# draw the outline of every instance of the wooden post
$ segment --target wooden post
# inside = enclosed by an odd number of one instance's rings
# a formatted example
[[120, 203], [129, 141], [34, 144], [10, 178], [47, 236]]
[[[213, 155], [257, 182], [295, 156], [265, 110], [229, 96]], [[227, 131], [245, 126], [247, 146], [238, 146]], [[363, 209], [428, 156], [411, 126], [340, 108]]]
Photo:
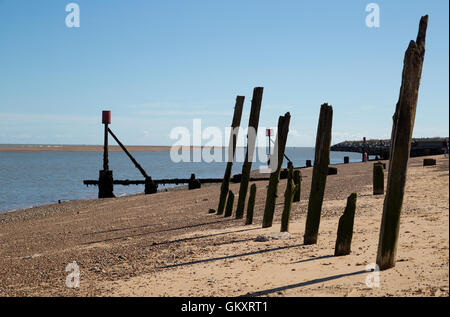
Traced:
[[110, 198], [115, 197], [113, 193], [113, 172], [109, 170], [108, 149], [108, 126], [111, 122], [111, 111], [102, 111], [102, 122], [104, 125], [104, 142], [103, 165], [103, 170], [99, 170], [99, 187], [98, 198]]
[[195, 174], [191, 174], [191, 176], [188, 183], [188, 189], [190, 190], [197, 189], [201, 188], [201, 184], [199, 180], [195, 178]]
[[384, 193], [384, 170], [383, 163], [379, 162], [378, 162], [373, 165], [373, 195], [383, 195]]
[[145, 180], [145, 194], [152, 194], [157, 193], [158, 184], [157, 184], [153, 181], [151, 177], [146, 177]]
[[344, 156], [344, 164], [348, 164], [349, 162], [349, 156]]
[[286, 170], [287, 174], [286, 179], [290, 179], [289, 178], [293, 179], [293, 164], [290, 160], [287, 165], [287, 169]]
[[246, 220], [245, 225], [249, 225], [252, 224], [253, 220], [254, 209], [256, 196], [256, 184], [252, 184], [250, 188], [250, 194], [248, 202]]
[[338, 170], [337, 169], [336, 167], [328, 167], [328, 175], [337, 175]]
[[289, 171], [286, 188], [284, 196], [284, 206], [281, 221], [281, 232], [287, 232], [289, 228], [289, 222], [291, 213], [293, 198], [294, 198], [296, 186], [293, 180], [293, 167], [291, 163], [289, 167]]
[[424, 160], [423, 158], [423, 166], [431, 166], [436, 165], [436, 160], [434, 159], [429, 158], [425, 158]]
[[109, 170], [108, 150], [108, 123], [105, 123], [104, 126], [104, 144], [103, 163], [103, 170], [105, 171]]
[[279, 117], [278, 125], [278, 129], [273, 154], [271, 158], [271, 162], [277, 162], [276, 169], [271, 173], [267, 191], [266, 201], [265, 205], [263, 223], [262, 227], [264, 228], [272, 226], [275, 208], [279, 180], [281, 167], [283, 161], [285, 148], [288, 135], [290, 119], [290, 113], [288, 112], [283, 116]]
[[234, 195], [232, 191], [230, 189], [228, 196], [226, 207], [225, 213], [224, 217], [230, 217], [232, 214], [234, 199]]
[[294, 197], [293, 199], [293, 202], [299, 202], [301, 198], [301, 189], [302, 175], [300, 171], [301, 170], [295, 170], [293, 175], [293, 179], [295, 186], [296, 184]]
[[288, 179], [289, 170], [287, 169], [281, 169], [280, 171], [280, 175], [279, 179]]
[[335, 247], [335, 251], [334, 255], [337, 256], [348, 255], [351, 251], [351, 244], [353, 232], [354, 219], [356, 206], [357, 194], [353, 192], [347, 199], [347, 204], [343, 215], [340, 217], [339, 222], [336, 242]]
[[98, 188], [99, 186], [98, 198], [111, 198], [115, 197], [115, 196], [113, 192], [113, 171], [109, 170], [100, 170], [99, 173], [99, 179]]
[[317, 242], [323, 199], [328, 171], [331, 139], [332, 121], [333, 112], [332, 107], [325, 103], [321, 107], [316, 138], [315, 153], [313, 172], [311, 183], [311, 188], [309, 200], [304, 238], [304, 244], [306, 245], [318, 243]]
[[363, 142], [361, 150], [362, 150], [361, 155], [362, 153], [362, 162], [366, 162], [367, 157], [366, 156], [367, 150], [367, 146], [366, 137], [363, 137]]
[[384, 202], [383, 211], [376, 262], [381, 270], [383, 270], [394, 267], [398, 242], [400, 219], [406, 180], [408, 159], [410, 154], [411, 142], [417, 104], [418, 94], [425, 51], [425, 44], [426, 32], [428, 21], [428, 15], [421, 18], [416, 42], [411, 41], [404, 57], [404, 63], [402, 77], [402, 81], [399, 98], [393, 118], [393, 126], [391, 138], [390, 160], [386, 194]]
[[254, 137], [249, 138], [247, 134], [247, 148], [245, 160], [242, 167], [242, 173], [237, 206], [236, 213], [236, 218], [238, 219], [243, 218], [246, 197], [248, 189], [250, 175], [253, 157], [255, 150], [256, 137], [259, 123], [260, 112], [262, 100], [263, 92], [263, 87], [255, 87], [253, 93], [249, 122], [249, 126], [248, 127], [249, 131], [253, 130]]
[[306, 167], [311, 167], [312, 165], [311, 160], [306, 160]]
[[224, 177], [222, 182], [219, 203], [217, 211], [217, 215], [223, 214], [225, 206], [226, 198], [228, 193], [230, 180], [235, 152], [237, 142], [238, 132], [240, 125], [241, 120], [244, 101], [245, 97], [243, 96], [237, 96], [235, 105], [233, 118], [231, 126], [231, 132], [228, 151], [232, 151], [231, 153], [229, 152], [227, 165], [225, 171]]

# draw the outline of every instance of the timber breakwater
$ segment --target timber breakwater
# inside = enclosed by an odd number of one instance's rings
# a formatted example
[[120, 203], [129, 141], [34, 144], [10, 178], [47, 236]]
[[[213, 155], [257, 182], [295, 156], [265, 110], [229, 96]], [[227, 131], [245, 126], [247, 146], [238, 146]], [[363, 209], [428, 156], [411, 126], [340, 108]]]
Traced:
[[[360, 141], [345, 141], [331, 146], [331, 151], [344, 152], [355, 152], [379, 157], [383, 159], [388, 159], [391, 144], [391, 140], [368, 140], [366, 141], [362, 140]], [[444, 153], [444, 142], [449, 138], [416, 138], [412, 140], [411, 145], [410, 156], [414, 157], [430, 155], [438, 155]]]

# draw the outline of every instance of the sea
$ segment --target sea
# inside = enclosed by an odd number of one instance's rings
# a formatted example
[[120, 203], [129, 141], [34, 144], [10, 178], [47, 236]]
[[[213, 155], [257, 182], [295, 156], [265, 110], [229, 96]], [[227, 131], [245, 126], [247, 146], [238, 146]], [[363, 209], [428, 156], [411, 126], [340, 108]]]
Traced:
[[[68, 201], [97, 198], [98, 192], [97, 186], [84, 186], [83, 180], [98, 180], [99, 171], [103, 166], [103, 152], [63, 152], [51, 151], [21, 152], [5, 151], [0, 153], [0, 213], [42, 205]], [[226, 163], [224, 150], [219, 150], [223, 159], [219, 161], [206, 162], [203, 158], [194, 162], [194, 157], [200, 157], [199, 153], [195, 154], [195, 150], [189, 153], [190, 160], [176, 162], [171, 158], [170, 151], [157, 151], [131, 152], [135, 159], [153, 179], [176, 178], [188, 178], [193, 174], [198, 178], [218, 178], [223, 177]], [[113, 171], [113, 179], [143, 179], [143, 177], [128, 157], [124, 152], [109, 152], [109, 169]], [[285, 152], [286, 156], [292, 161], [295, 167], [305, 166], [307, 160], [314, 161], [314, 147], [288, 147]], [[356, 162], [361, 161], [361, 154], [357, 153], [337, 152], [330, 152], [330, 164], [336, 164], [343, 163], [344, 156], [349, 156], [350, 162]], [[114, 192], [116, 197], [140, 193], [144, 192], [144, 185], [136, 185], [128, 186], [114, 185]], [[263, 168], [266, 164], [267, 155], [262, 151], [257, 151], [252, 168], [256, 169]], [[241, 173], [242, 162], [234, 162], [232, 175]], [[236, 157], [244, 158], [244, 148], [238, 148]], [[158, 189], [162, 190], [176, 185], [159, 185]], [[288, 160], [284, 159], [283, 166], [287, 165]], [[0, 145], [1, 147], [18, 145]], [[39, 145], [43, 147], [54, 145]]]

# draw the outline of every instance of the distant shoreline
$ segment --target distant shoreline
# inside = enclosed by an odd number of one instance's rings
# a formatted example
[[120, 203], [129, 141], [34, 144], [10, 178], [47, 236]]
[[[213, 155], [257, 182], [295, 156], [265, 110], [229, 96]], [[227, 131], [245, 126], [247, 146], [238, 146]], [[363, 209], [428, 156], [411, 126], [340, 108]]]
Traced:
[[[8, 146], [0, 145], [0, 152], [43, 152], [41, 151], [50, 152], [103, 152], [103, 146], [101, 145], [35, 145], [18, 145]], [[131, 152], [159, 151], [170, 151], [171, 146], [126, 146], [127, 150]], [[205, 148], [212, 148], [212, 146], [202, 146], [204, 147], [196, 146], [186, 146], [182, 148], [190, 150]], [[111, 152], [119, 152], [123, 150], [118, 146], [109, 146], [108, 149]], [[224, 147], [222, 147], [214, 147], [220, 149]]]

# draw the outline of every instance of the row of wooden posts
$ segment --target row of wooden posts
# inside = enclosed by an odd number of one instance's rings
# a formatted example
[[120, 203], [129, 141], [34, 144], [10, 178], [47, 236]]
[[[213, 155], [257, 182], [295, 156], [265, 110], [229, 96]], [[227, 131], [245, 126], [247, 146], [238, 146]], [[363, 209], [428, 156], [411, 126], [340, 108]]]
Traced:
[[[425, 38], [428, 21], [428, 16], [423, 16], [420, 21], [419, 30], [416, 41], [411, 41], [405, 54], [400, 93], [393, 120], [386, 195], [384, 202], [376, 264], [382, 270], [394, 267], [397, 247], [401, 211], [405, 187], [407, 167], [411, 145], [412, 134], [425, 49]], [[308, 245], [317, 243], [322, 206], [329, 164], [333, 111], [332, 106], [326, 103], [321, 106], [316, 138], [314, 163], [303, 244]], [[267, 189], [262, 228], [272, 227], [280, 175], [291, 117], [289, 112], [278, 119], [278, 128], [273, 155], [278, 155], [277, 167], [271, 174]], [[345, 210], [339, 221], [334, 255], [345, 255], [350, 253], [357, 194], [350, 193]], [[284, 206], [281, 219], [281, 231], [288, 231], [292, 203], [300, 200], [301, 182], [301, 174], [299, 170], [294, 171], [291, 162], [288, 166], [287, 184], [284, 196]], [[242, 175], [235, 214], [237, 220], [243, 218], [246, 198], [248, 190], [253, 153], [255, 148], [255, 140], [249, 138], [245, 160], [242, 169]], [[221, 188], [218, 208], [208, 212], [231, 217], [235, 196], [229, 188], [233, 158], [227, 164]], [[263, 87], [255, 87], [253, 93], [249, 122], [249, 128], [257, 132], [263, 92]], [[373, 195], [384, 194], [384, 163], [375, 163], [373, 169]], [[245, 224], [252, 224], [256, 195], [256, 183], [250, 189]], [[244, 96], [237, 96], [232, 124], [233, 130], [240, 125]], [[230, 147], [234, 158], [237, 136], [233, 134], [230, 137]]]

